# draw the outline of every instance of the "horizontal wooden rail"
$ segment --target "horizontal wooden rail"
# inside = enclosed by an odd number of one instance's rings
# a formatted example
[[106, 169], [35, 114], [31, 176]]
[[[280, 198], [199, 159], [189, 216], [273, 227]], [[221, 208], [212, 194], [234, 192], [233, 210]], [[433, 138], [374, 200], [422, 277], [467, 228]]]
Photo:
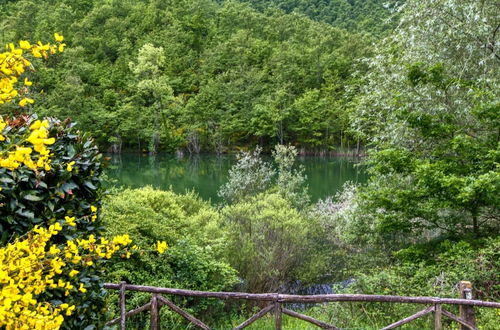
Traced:
[[[167, 294], [194, 297], [228, 299], [237, 299], [263, 301], [268, 301], [284, 303], [312, 303], [335, 302], [347, 301], [354, 302], [388, 302], [401, 303], [424, 304], [432, 305], [439, 304], [462, 305], [495, 308], [500, 308], [500, 303], [477, 300], [431, 297], [412, 297], [404, 296], [382, 295], [350, 294], [303, 295], [295, 295], [272, 293], [253, 294], [249, 293], [229, 292], [213, 292], [190, 290], [145, 286], [139, 285], [125, 284], [125, 290], [143, 292], [162, 294]], [[107, 289], [120, 290], [120, 284], [107, 283], [103, 285]]]

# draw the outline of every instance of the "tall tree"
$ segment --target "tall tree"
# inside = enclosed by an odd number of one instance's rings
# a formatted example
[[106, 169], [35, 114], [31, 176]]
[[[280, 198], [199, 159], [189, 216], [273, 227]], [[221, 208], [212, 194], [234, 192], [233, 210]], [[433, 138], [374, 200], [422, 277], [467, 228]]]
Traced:
[[366, 77], [367, 84], [354, 117], [355, 126], [370, 141], [373, 151], [370, 158], [372, 179], [364, 194], [369, 213], [375, 216], [375, 227], [386, 233], [396, 233], [427, 229], [463, 234], [472, 231], [476, 236], [498, 230], [500, 218], [498, 211], [500, 191], [500, 119], [499, 115], [500, 105], [500, 13], [497, 0], [443, 0], [419, 1], [409, 1], [404, 9], [402, 22], [395, 34], [380, 45], [380, 54], [370, 63], [372, 71]]

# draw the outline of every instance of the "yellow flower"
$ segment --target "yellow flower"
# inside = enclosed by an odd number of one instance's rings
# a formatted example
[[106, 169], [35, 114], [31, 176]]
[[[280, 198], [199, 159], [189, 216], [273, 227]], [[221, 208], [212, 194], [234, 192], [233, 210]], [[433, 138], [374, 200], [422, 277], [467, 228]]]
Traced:
[[61, 35], [57, 33], [54, 33], [54, 37], [57, 42], [62, 42], [64, 39], [65, 38]]
[[27, 79], [29, 78], [25, 78], [24, 81], [24, 85], [27, 86], [31, 86], [32, 84], [32, 82]]
[[32, 125], [31, 123], [30, 130], [32, 130], [33, 131], [41, 128], [45, 128], [49, 127], [49, 121], [46, 119], [42, 121], [40, 120], [36, 120]]
[[68, 172], [71, 172], [73, 168], [73, 166], [75, 163], [75, 161], [72, 161], [68, 163], [66, 169]]
[[35, 121], [35, 122], [30, 125], [29, 129], [32, 130], [36, 130], [40, 129], [42, 125], [42, 121], [38, 120]]
[[69, 274], [70, 277], [73, 277], [75, 276], [80, 272], [76, 270], [71, 270]]
[[65, 216], [65, 219], [66, 223], [70, 226], [74, 226], [72, 227], [76, 226], [75, 219], [75, 217], [73, 217]]
[[[88, 290], [83, 283], [76, 284], [56, 277], [58, 273], [64, 276], [74, 277], [78, 274], [78, 270], [66, 270], [65, 267], [70, 261], [75, 262], [81, 261], [83, 257], [75, 255], [80, 252], [84, 253], [84, 263], [89, 266], [103, 258], [99, 256], [96, 246], [101, 252], [106, 250], [105, 257], [109, 258], [121, 249], [120, 244], [127, 244], [130, 240], [127, 234], [108, 240], [101, 240], [104, 244], [97, 244], [96, 236], [90, 235], [86, 238], [82, 237], [72, 241], [67, 241], [64, 248], [60, 249], [56, 244], [52, 244], [52, 237], [57, 234], [59, 230], [63, 229], [59, 223], [55, 223], [47, 228], [35, 226], [26, 239], [16, 241], [0, 248], [0, 328], [13, 329], [59, 329], [65, 317], [71, 315], [76, 311], [76, 307], [67, 303], [52, 305], [47, 301], [37, 300], [40, 295], [48, 290], [63, 289], [65, 297], [78, 292], [84, 293]], [[11, 326], [14, 320], [19, 327]], [[75, 218], [67, 217], [70, 221]], [[129, 254], [126, 249], [124, 253]]]
[[51, 145], [55, 143], [55, 138], [46, 138], [48, 139], [43, 139], [43, 143], [47, 145]]
[[80, 283], [78, 290], [83, 293], [87, 292], [87, 290], [84, 286], [83, 283]]
[[33, 104], [34, 102], [34, 100], [29, 98], [25, 98], [27, 97], [24, 98], [19, 101], [19, 105], [22, 107], [25, 107], [29, 102], [29, 104]]
[[69, 307], [66, 309], [66, 315], [69, 316], [70, 316], [75, 309], [76, 308], [74, 305]]
[[20, 42], [19, 40], [20, 48], [26, 50], [27, 50], [31, 48], [31, 46], [30, 42], [25, 40], [21, 40]]
[[96, 211], [97, 213], [97, 207], [96, 207], [92, 205], [90, 206], [91, 212], [95, 213]]
[[156, 248], [159, 254], [163, 254], [167, 248], [167, 243], [164, 241], [157, 241]]

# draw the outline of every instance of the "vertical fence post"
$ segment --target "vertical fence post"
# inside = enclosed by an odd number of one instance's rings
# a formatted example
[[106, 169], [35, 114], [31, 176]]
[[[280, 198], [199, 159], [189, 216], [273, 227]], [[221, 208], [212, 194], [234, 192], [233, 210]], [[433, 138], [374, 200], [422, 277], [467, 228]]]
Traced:
[[151, 312], [150, 310], [151, 316], [151, 324], [150, 326], [151, 330], [159, 330], [159, 322], [160, 324], [159, 311], [158, 296], [155, 292], [152, 297], [151, 304]]
[[126, 311], [125, 292], [125, 288], [126, 282], [122, 281], [120, 284], [119, 293], [120, 313], [120, 329], [122, 330], [126, 330]]
[[[476, 326], [475, 313], [473, 306], [465, 305], [460, 305], [459, 308], [460, 313], [460, 317], [470, 324]], [[460, 281], [459, 284], [460, 298], [465, 299], [473, 299], [472, 292], [472, 283], [468, 281]], [[463, 325], [459, 325], [461, 330], [467, 330], [468, 328]]]
[[435, 330], [442, 330], [442, 321], [441, 323], [442, 315], [442, 308], [441, 304], [436, 304], [435, 307], [435, 320]]
[[279, 301], [279, 294], [276, 294], [275, 307], [274, 306], [275, 325], [275, 329], [277, 330], [281, 330], [282, 328], [282, 309], [281, 304]]

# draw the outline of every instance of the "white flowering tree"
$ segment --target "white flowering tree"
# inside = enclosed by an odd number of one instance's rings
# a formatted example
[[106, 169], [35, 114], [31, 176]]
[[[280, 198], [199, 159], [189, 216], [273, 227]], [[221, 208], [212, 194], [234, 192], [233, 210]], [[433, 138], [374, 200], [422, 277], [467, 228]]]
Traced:
[[457, 233], [472, 232], [477, 236], [499, 227], [498, 209], [500, 192], [499, 152], [500, 68], [500, 11], [498, 0], [433, 0], [425, 1], [409, 0], [402, 8], [402, 19], [397, 31], [380, 45], [378, 55], [369, 62], [371, 72], [366, 78], [367, 83], [358, 101], [354, 122], [356, 129], [366, 137], [372, 146], [371, 161], [372, 180], [364, 193], [366, 212], [375, 215], [375, 228], [384, 233], [419, 232], [425, 229]]

